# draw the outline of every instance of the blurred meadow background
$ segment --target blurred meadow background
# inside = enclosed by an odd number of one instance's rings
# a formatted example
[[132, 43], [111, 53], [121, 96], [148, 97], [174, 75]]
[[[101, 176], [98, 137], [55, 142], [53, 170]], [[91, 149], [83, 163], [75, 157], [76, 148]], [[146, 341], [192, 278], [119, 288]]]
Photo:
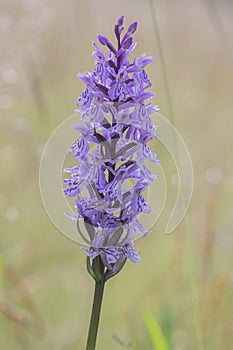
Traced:
[[[177, 190], [176, 169], [170, 156], [160, 144], [156, 146], [166, 176], [168, 191], [166, 206], [160, 219], [146, 239], [137, 241], [136, 248], [141, 254], [142, 261], [136, 265], [128, 262], [120, 274], [106, 285], [97, 349], [168, 350], [231, 350], [233, 346], [233, 179], [232, 167], [233, 121], [233, 3], [229, 0], [187, 0], [167, 1], [119, 0], [77, 1], [31, 0], [11, 1], [1, 0], [0, 5], [0, 91], [0, 159], [1, 163], [0, 186], [1, 233], [0, 240], [0, 348], [10, 350], [67, 350], [84, 349], [93, 295], [93, 282], [86, 271], [85, 255], [79, 246], [58, 232], [47, 216], [41, 200], [38, 179], [40, 159], [43, 148], [53, 130], [74, 111], [76, 100], [85, 86], [76, 77], [76, 73], [93, 70], [92, 45], [99, 33], [113, 38], [113, 26], [119, 15], [125, 15], [127, 25], [136, 20], [140, 25], [135, 37], [138, 44], [135, 55], [145, 52], [155, 57], [155, 61], [147, 70], [156, 93], [153, 102], [159, 104], [161, 114], [170, 120], [172, 111], [167, 97], [167, 84], [170, 92], [175, 125], [185, 140], [193, 162], [195, 181], [192, 201], [184, 222], [170, 235], [165, 234], [165, 225], [175, 200]], [[166, 81], [163, 71], [160, 47], [151, 8], [153, 1], [167, 76]]]

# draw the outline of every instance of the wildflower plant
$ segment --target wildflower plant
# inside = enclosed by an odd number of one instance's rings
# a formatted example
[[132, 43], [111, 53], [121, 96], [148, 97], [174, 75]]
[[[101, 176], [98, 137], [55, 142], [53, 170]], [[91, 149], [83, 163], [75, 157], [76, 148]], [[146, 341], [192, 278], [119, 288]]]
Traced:
[[72, 175], [64, 181], [65, 187], [63, 191], [66, 196], [75, 198], [76, 215], [66, 213], [69, 217], [77, 222], [78, 231], [86, 245], [82, 247], [87, 255], [87, 267], [88, 271], [95, 281], [95, 292], [86, 350], [95, 350], [96, 339], [102, 300], [105, 282], [121, 270], [127, 259], [137, 263], [141, 258], [134, 248], [134, 242], [139, 236], [146, 235], [147, 231], [139, 221], [139, 214], [148, 213], [152, 210], [144, 197], [145, 192], [156, 177], [148, 168], [147, 162], [158, 163], [158, 157], [147, 144], [157, 135], [157, 131], [151, 120], [150, 115], [158, 110], [158, 106], [153, 106], [150, 101], [154, 93], [146, 91], [152, 86], [144, 68], [154, 60], [150, 57], [146, 57], [144, 53], [130, 62], [129, 56], [136, 46], [132, 36], [137, 29], [137, 22], [133, 22], [123, 35], [123, 29], [124, 16], [118, 19], [114, 29], [116, 40], [116, 46], [109, 41], [105, 36], [99, 35], [97, 40], [104, 47], [104, 51], [94, 42], [94, 48], [95, 68], [93, 72], [79, 73], [79, 78], [85, 83], [86, 87], [77, 101], [78, 110], [82, 124], [72, 125], [81, 135], [75, 144], [68, 151], [78, 163], [74, 167], [63, 170]]

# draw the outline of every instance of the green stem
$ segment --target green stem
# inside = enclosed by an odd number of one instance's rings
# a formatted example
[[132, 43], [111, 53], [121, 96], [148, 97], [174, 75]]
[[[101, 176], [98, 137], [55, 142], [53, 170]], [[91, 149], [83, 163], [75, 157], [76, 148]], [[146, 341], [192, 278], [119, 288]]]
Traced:
[[88, 336], [87, 341], [86, 350], [94, 350], [95, 348], [96, 342], [99, 323], [101, 308], [102, 302], [105, 283], [105, 280], [103, 274], [102, 277], [99, 281], [96, 281], [95, 284], [94, 299], [93, 301], [92, 310], [89, 328]]

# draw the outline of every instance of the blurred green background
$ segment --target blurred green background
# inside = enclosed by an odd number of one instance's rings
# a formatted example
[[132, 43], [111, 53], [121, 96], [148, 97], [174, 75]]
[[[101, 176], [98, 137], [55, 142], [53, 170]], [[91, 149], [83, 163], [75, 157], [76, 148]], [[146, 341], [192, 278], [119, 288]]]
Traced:
[[[41, 202], [38, 180], [39, 163], [43, 148], [52, 131], [74, 111], [76, 99], [85, 86], [76, 78], [76, 73], [93, 70], [92, 43], [99, 32], [113, 39], [113, 24], [120, 15], [126, 15], [126, 25], [138, 19], [139, 29], [135, 36], [138, 43], [136, 54], [144, 52], [155, 57], [155, 61], [148, 69], [156, 94], [154, 102], [159, 104], [161, 113], [169, 119], [169, 109], [157, 40], [149, 2], [141, 0], [95, 1], [78, 1], [31, 0], [11, 1], [1, 0], [0, 7], [0, 74], [1, 78], [0, 105], [0, 159], [1, 163], [0, 190], [1, 231], [0, 238], [0, 348], [10, 350], [84, 349], [93, 293], [93, 282], [86, 271], [84, 253], [79, 246], [59, 233], [50, 221]], [[233, 5], [231, 1], [192, 0], [166, 1], [159, 0], [154, 3], [173, 106], [176, 127], [185, 139], [193, 161], [195, 180], [192, 202], [184, 222], [170, 235], [165, 234], [164, 226], [176, 196], [175, 167], [168, 154], [158, 144], [158, 152], [167, 178], [168, 194], [166, 206], [161, 219], [147, 238], [135, 243], [143, 261], [137, 264], [127, 263], [121, 274], [107, 283], [98, 341], [98, 349], [199, 350], [231, 350], [233, 345], [233, 212], [232, 136], [233, 128], [233, 24]]]

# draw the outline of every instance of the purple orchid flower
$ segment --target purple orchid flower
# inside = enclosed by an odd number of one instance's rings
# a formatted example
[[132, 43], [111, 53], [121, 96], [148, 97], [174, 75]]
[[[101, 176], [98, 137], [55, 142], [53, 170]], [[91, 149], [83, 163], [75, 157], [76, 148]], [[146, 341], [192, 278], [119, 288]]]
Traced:
[[100, 257], [105, 267], [109, 270], [115, 271], [126, 258], [137, 263], [140, 259], [139, 254], [134, 250], [133, 243], [136, 238], [147, 233], [137, 217], [141, 213], [149, 213], [151, 208], [142, 194], [156, 178], [146, 165], [146, 160], [155, 164], [159, 162], [158, 157], [147, 144], [157, 135], [157, 131], [149, 115], [159, 110], [157, 106], [153, 106], [150, 101], [154, 94], [145, 90], [151, 87], [150, 80], [144, 68], [154, 60], [150, 57], [138, 56], [133, 62], [129, 62], [129, 56], [136, 46], [132, 36], [137, 29], [137, 21], [131, 24], [122, 38], [124, 17], [118, 19], [114, 29], [117, 41], [117, 45], [112, 44], [109, 39], [101, 35], [97, 36], [99, 43], [107, 49], [106, 55], [94, 42], [95, 51], [92, 55], [95, 59], [95, 68], [93, 72], [79, 73], [79, 78], [85, 83], [86, 87], [77, 101], [83, 125], [72, 125], [82, 135], [69, 151], [77, 161], [78, 165], [64, 170], [71, 174], [71, 178], [63, 180], [65, 185], [64, 194], [70, 197], [76, 197], [75, 206], [77, 210], [77, 216], [67, 214], [72, 220], [83, 221], [88, 234], [89, 247], [82, 247], [90, 258]]

